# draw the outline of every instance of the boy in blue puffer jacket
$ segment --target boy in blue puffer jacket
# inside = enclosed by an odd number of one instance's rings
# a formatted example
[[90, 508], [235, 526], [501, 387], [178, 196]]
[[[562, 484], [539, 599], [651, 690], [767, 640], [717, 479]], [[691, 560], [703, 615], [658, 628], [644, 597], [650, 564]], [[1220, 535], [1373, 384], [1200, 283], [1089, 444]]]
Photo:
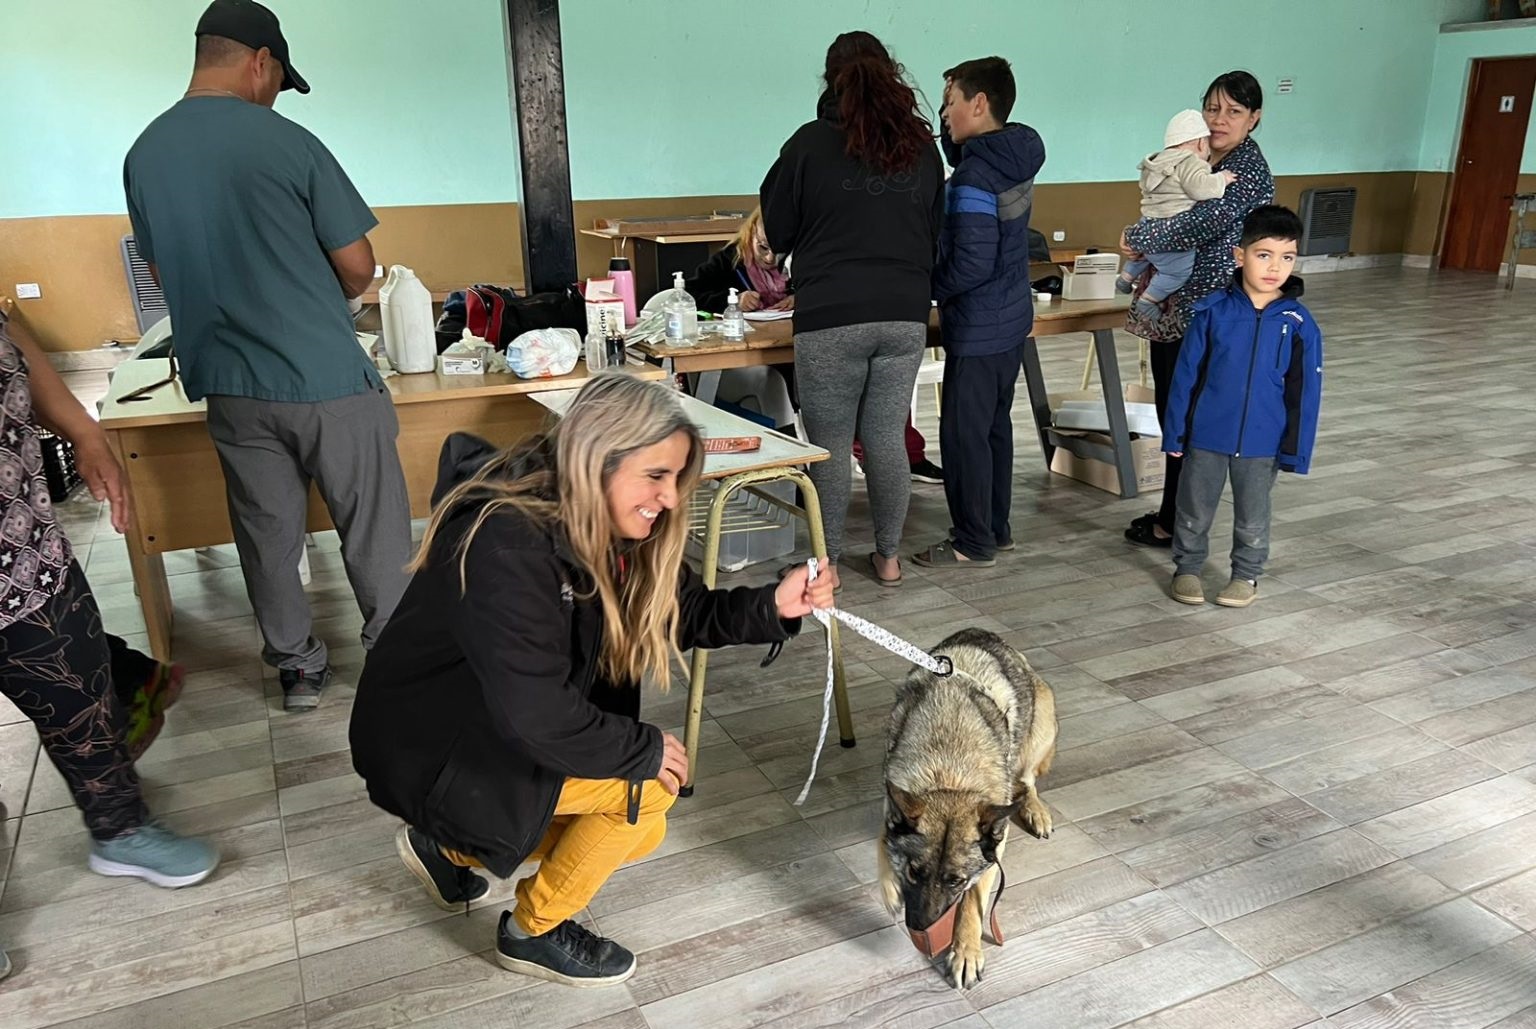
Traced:
[[1291, 275], [1302, 227], [1299, 217], [1284, 207], [1270, 205], [1256, 208], [1244, 220], [1233, 283], [1199, 301], [1179, 353], [1164, 421], [1163, 450], [1184, 460], [1178, 488], [1173, 550], [1175, 573], [1171, 590], [1174, 600], [1198, 606], [1206, 601], [1199, 576], [1208, 553], [1208, 536], [1227, 477], [1232, 481], [1234, 513], [1231, 579], [1215, 598], [1218, 605], [1243, 608], [1253, 603], [1269, 549], [1272, 487], [1278, 471], [1308, 473], [1315, 439], [1322, 387], [1322, 335], [1308, 309], [1300, 303], [1303, 281]]
[[946, 190], [946, 212], [933, 279], [934, 296], [939, 305], [945, 358], [940, 437], [946, 496], [952, 520], [952, 537], [913, 557], [919, 564], [939, 568], [995, 566], [995, 552], [1014, 547], [1010, 524], [1013, 453], [1012, 405], [1024, 341], [1032, 331], [1033, 309], [1029, 273], [1028, 230], [1034, 180], [1046, 157], [1040, 136], [1027, 125], [1007, 122], [1017, 91], [1008, 61], [992, 56], [965, 62], [947, 71], [942, 114], [946, 156], [955, 166]]

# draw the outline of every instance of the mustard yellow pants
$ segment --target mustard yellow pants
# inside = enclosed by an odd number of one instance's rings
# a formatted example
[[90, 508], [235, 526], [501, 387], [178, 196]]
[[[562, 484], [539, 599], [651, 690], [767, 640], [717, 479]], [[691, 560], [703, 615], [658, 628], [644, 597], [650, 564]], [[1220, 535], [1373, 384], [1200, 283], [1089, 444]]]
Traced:
[[[629, 782], [620, 779], [598, 780], [567, 778], [559, 795], [553, 821], [530, 858], [538, 862], [536, 873], [518, 883], [513, 917], [525, 932], [540, 936], [583, 909], [618, 868], [652, 853], [665, 837], [667, 812], [676, 799], [655, 780], [644, 783], [635, 825], [628, 822]], [[481, 867], [480, 861], [443, 847], [444, 856], [454, 863], [466, 867]]]

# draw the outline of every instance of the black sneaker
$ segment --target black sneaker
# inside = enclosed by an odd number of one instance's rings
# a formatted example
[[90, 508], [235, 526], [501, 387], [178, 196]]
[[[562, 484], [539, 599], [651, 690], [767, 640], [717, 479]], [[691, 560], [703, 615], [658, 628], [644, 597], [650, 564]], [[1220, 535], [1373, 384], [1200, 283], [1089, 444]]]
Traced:
[[1124, 533], [1126, 540], [1133, 544], [1155, 548], [1172, 548], [1172, 536], [1159, 536], [1156, 532], [1156, 519], [1152, 518], [1148, 522], [1137, 518]]
[[634, 954], [613, 941], [596, 935], [575, 922], [568, 919], [541, 936], [521, 938], [511, 934], [507, 927], [512, 916], [510, 911], [504, 911], [497, 934], [497, 961], [504, 968], [549, 981], [577, 987], [593, 987], [619, 984], [630, 978], [637, 966]]
[[470, 869], [451, 863], [430, 839], [413, 828], [403, 825], [396, 835], [397, 852], [405, 865], [421, 882], [434, 904], [446, 911], [456, 911], [485, 896], [489, 889], [489, 883]]
[[929, 460], [925, 458], [910, 465], [911, 477], [913, 481], [932, 484], [943, 484], [944, 478], [942, 469]]
[[319, 673], [307, 673], [301, 670], [280, 670], [279, 678], [284, 694], [284, 710], [310, 710], [318, 707], [322, 691], [329, 685], [333, 674], [327, 666]]

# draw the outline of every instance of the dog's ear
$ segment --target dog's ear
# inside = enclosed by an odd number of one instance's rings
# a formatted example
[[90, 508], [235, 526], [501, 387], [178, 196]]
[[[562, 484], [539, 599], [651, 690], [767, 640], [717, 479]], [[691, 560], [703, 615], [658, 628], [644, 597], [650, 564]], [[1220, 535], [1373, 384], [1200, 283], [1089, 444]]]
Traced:
[[888, 796], [895, 813], [899, 816], [903, 824], [910, 827], [915, 827], [925, 810], [925, 802], [920, 798], [898, 788], [893, 785], [887, 784]]

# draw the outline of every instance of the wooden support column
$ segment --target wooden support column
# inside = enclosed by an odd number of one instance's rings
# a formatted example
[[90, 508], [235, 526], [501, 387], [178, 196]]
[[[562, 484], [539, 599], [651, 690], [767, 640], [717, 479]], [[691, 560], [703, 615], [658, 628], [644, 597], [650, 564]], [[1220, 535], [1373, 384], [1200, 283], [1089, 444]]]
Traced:
[[529, 292], [561, 290], [578, 279], [563, 76], [563, 64], [558, 0], [504, 0], [508, 63], [515, 101], [515, 122], [520, 148], [521, 184], [519, 210], [523, 231], [525, 281]]

